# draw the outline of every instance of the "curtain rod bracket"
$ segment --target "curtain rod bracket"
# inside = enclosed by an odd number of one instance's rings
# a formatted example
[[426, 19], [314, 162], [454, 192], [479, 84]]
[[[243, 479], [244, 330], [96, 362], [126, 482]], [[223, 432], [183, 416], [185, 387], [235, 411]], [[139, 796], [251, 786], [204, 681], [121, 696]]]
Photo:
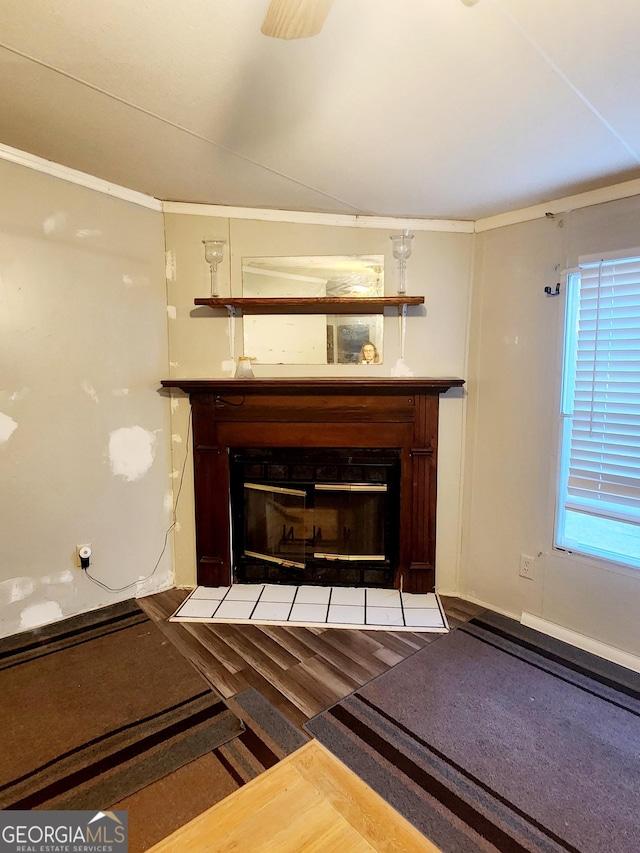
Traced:
[[560, 293], [560, 288], [561, 286], [559, 282], [557, 284], [554, 291], [550, 286], [546, 286], [544, 289], [545, 294], [548, 296], [558, 296]]

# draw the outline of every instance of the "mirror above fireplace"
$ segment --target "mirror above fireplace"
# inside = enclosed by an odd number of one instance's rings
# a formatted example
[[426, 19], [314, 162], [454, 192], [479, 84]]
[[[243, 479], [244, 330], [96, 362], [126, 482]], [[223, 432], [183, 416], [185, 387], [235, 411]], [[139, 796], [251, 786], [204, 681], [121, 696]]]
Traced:
[[[383, 337], [384, 319], [382, 314], [360, 313], [351, 307], [349, 314], [295, 314], [245, 315], [243, 325], [245, 354], [264, 364], [354, 364], [381, 363], [383, 358]], [[334, 297], [366, 300], [384, 296], [384, 255], [352, 256], [335, 256], [261, 257], [244, 258], [242, 264], [243, 298], [271, 299], [297, 297], [310, 298]]]

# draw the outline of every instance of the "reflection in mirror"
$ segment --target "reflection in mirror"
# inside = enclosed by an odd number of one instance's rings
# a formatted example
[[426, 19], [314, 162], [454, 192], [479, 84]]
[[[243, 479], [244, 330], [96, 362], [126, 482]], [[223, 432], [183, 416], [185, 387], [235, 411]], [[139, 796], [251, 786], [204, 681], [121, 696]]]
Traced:
[[[384, 317], [379, 314], [358, 315], [353, 306], [349, 306], [349, 314], [319, 314], [245, 315], [243, 319], [244, 353], [254, 358], [257, 364], [366, 364], [382, 362]], [[370, 298], [384, 295], [384, 255], [364, 256], [325, 256], [244, 258], [242, 266], [243, 297], [263, 298], [294, 297], [335, 297]]]

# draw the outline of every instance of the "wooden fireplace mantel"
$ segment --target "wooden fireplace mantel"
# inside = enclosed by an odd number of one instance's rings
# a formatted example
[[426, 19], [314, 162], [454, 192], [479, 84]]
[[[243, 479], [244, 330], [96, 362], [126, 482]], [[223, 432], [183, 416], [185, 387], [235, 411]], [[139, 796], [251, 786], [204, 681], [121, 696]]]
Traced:
[[371, 377], [341, 378], [193, 379], [162, 380], [163, 388], [181, 390], [190, 396], [193, 414], [194, 472], [198, 584], [213, 586], [226, 585], [232, 581], [229, 499], [229, 448], [281, 447], [338, 448], [398, 448], [401, 457], [399, 562], [394, 583], [409, 592], [429, 592], [435, 588], [436, 494], [439, 394], [464, 384], [464, 379], [415, 377], [399, 378]]
[[331, 393], [364, 394], [368, 393], [398, 395], [421, 393], [436, 394], [442, 393], [454, 387], [460, 387], [464, 385], [465, 380], [454, 377], [435, 378], [419, 377], [394, 378], [382, 377], [310, 378], [288, 377], [287, 378], [233, 379], [228, 378], [212, 379], [176, 379], [162, 380], [161, 385], [165, 388], [178, 388], [188, 393], [226, 393], [255, 395], [274, 393], [290, 394], [307, 393], [316, 394]]

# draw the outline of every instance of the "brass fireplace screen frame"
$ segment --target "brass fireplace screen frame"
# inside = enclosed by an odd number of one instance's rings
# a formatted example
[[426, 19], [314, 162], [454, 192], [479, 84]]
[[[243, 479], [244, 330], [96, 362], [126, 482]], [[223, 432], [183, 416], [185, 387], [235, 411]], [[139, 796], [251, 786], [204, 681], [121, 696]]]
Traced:
[[[384, 553], [366, 553], [358, 554], [348, 553], [344, 550], [340, 552], [321, 552], [313, 550], [310, 555], [315, 559], [376, 562], [388, 560], [388, 556]], [[388, 493], [388, 485], [358, 484], [324, 484], [314, 483], [313, 487], [314, 491], [336, 492], [375, 493]], [[299, 490], [248, 482], [244, 482], [244, 489], [263, 491], [272, 494], [287, 494], [307, 498], [307, 490]], [[305, 568], [306, 563], [297, 563], [266, 553], [246, 549], [246, 518], [245, 516], [245, 545], [243, 549], [243, 554], [271, 562], [276, 562], [283, 566], [294, 566], [298, 568]], [[302, 506], [302, 516], [299, 523], [304, 528], [311, 526], [314, 531], [311, 537], [311, 545], [316, 543], [317, 532], [321, 527], [316, 521], [316, 506], [308, 507]]]
[[314, 448], [275, 448], [237, 449], [230, 449], [230, 487], [232, 530], [232, 556], [235, 580], [245, 582], [324, 583], [329, 584], [392, 586], [398, 561], [399, 495], [400, 456], [397, 451]]

